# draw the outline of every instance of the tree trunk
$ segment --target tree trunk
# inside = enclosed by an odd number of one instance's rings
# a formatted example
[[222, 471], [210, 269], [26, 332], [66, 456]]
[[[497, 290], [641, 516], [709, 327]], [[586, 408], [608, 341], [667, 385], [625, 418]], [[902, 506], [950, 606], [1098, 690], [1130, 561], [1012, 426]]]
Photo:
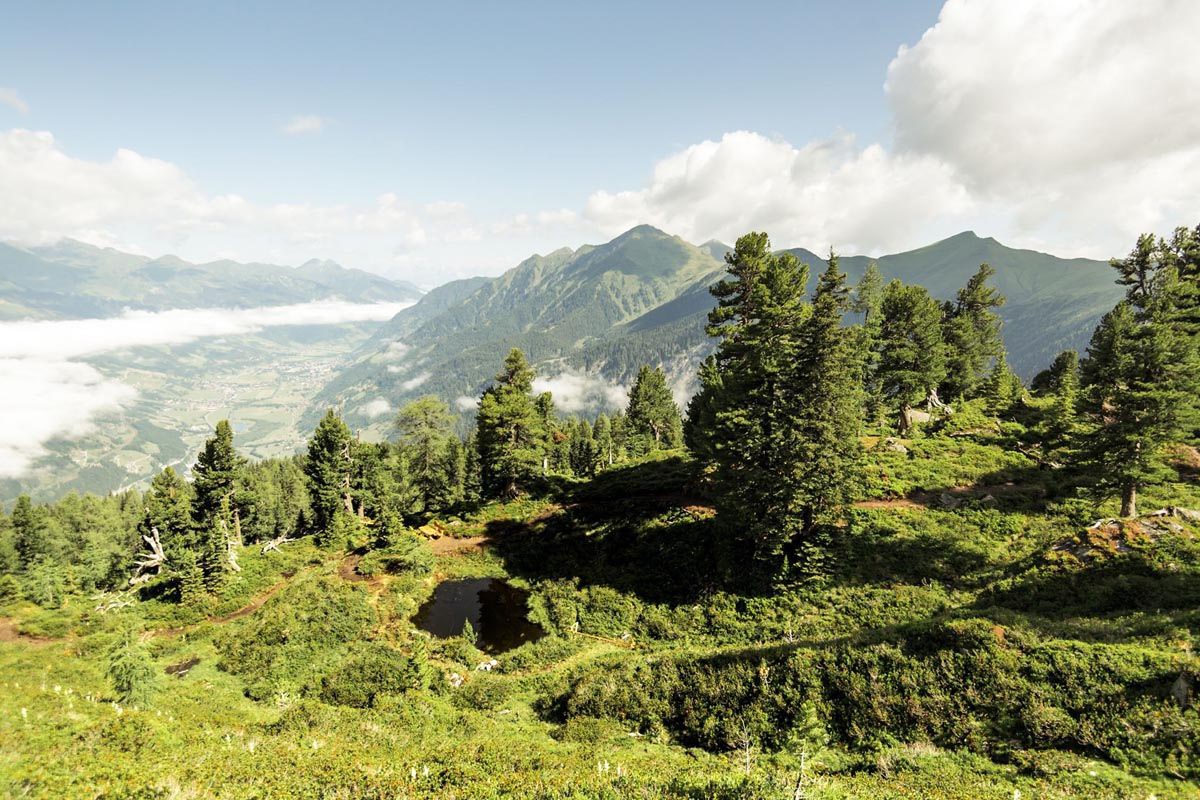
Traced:
[[1120, 514], [1122, 518], [1129, 518], [1137, 516], [1137, 497], [1138, 485], [1137, 481], [1131, 479], [1123, 486]]

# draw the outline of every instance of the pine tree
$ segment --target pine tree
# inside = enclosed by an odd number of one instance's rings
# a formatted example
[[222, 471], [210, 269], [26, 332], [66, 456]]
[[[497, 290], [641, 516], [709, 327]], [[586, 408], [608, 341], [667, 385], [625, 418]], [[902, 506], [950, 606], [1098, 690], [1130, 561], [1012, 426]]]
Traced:
[[946, 375], [946, 349], [942, 334], [942, 309], [924, 287], [906, 285], [893, 280], [886, 288], [881, 306], [882, 322], [881, 328], [880, 381], [884, 395], [898, 404], [903, 413], [935, 391]]
[[351, 481], [353, 468], [354, 443], [349, 429], [344, 421], [330, 408], [318, 425], [309, 443], [304, 469], [308, 483], [318, 540], [327, 543], [335, 517], [340, 513], [354, 514]]
[[1163, 459], [1164, 446], [1193, 432], [1197, 421], [1197, 397], [1200, 393], [1200, 338], [1197, 334], [1195, 300], [1200, 297], [1200, 275], [1189, 262], [1187, 235], [1168, 242], [1145, 234], [1126, 259], [1112, 262], [1119, 275], [1118, 283], [1126, 287], [1126, 300], [1104, 318], [1093, 336], [1083, 368], [1087, 405], [1095, 425], [1084, 441], [1085, 460], [1098, 492], [1114, 491], [1120, 495], [1122, 517], [1136, 516], [1138, 492], [1144, 485], [1158, 481], [1169, 474]]
[[219, 522], [236, 535], [240, 534], [236, 493], [237, 477], [245, 462], [234, 449], [232, 428], [228, 420], [222, 420], [217, 425], [213, 436], [206, 441], [193, 470], [193, 522], [199, 529], [211, 528]]
[[882, 335], [882, 305], [884, 288], [883, 279], [876, 262], [871, 261], [856, 287], [851, 310], [862, 317], [861, 323], [856, 328], [856, 345], [862, 377], [866, 418], [870, 421], [877, 422], [882, 413], [883, 395], [879, 373], [880, 354]]
[[14, 543], [21, 568], [25, 569], [38, 560], [50, 555], [51, 546], [45, 508], [34, 506], [29, 496], [23, 494], [18, 497], [12, 512], [11, 521], [14, 531]]
[[596, 447], [600, 467], [612, 466], [615, 462], [615, 449], [612, 426], [608, 416], [602, 413], [597, 416], [593, 429], [593, 437]]
[[569, 451], [568, 461], [570, 470], [573, 474], [583, 477], [589, 477], [594, 475], [599, 465], [601, 454], [594, 438], [593, 427], [584, 419], [570, 426]]
[[999, 416], [1007, 413], [1019, 398], [1021, 393], [1021, 384], [1019, 379], [1012, 371], [1005, 356], [1001, 354], [996, 360], [991, 371], [982, 388], [982, 393], [987, 405], [988, 410], [993, 414]]
[[861, 372], [852, 349], [854, 342], [841, 320], [849, 305], [849, 293], [836, 255], [831, 253], [826, 270], [819, 276], [810, 312], [801, 327], [796, 357], [787, 375], [794, 429], [789, 460], [795, 465], [794, 480], [801, 516], [798, 538], [791, 543], [793, 555], [810, 562], [820, 554], [816, 534], [818, 526], [831, 524], [861, 480], [861, 449], [858, 438], [862, 405]]
[[193, 523], [192, 508], [193, 501], [191, 487], [169, 465], [152, 479], [150, 488], [144, 497], [145, 513], [140, 534], [150, 536], [153, 530], [157, 531], [169, 564], [177, 560], [181, 554], [196, 547], [195, 527]]
[[784, 542], [791, 540], [797, 526], [797, 485], [786, 477], [797, 473], [796, 453], [790, 432], [794, 411], [784, 376], [795, 358], [801, 327], [808, 311], [803, 296], [808, 270], [789, 253], [773, 254], [766, 233], [750, 233], [739, 238], [733, 252], [726, 255], [728, 275], [710, 290], [719, 302], [709, 315], [708, 334], [720, 339], [715, 355], [700, 371], [701, 390], [689, 406], [688, 439], [712, 482], [719, 516], [746, 547], [751, 558], [774, 564]]
[[411, 402], [401, 409], [396, 420], [396, 426], [409, 477], [419, 499], [420, 510], [426, 514], [447, 508], [453, 495], [452, 476], [448, 470], [447, 456], [450, 446], [452, 417], [446, 404], [435, 396], [429, 395]]
[[1070, 437], [1074, 429], [1079, 385], [1079, 363], [1078, 354], [1073, 350], [1067, 350], [1057, 356], [1050, 369], [1051, 375], [1048, 381], [1050, 388], [1054, 395], [1054, 402], [1049, 415], [1047, 432], [1052, 441], [1062, 443]]
[[666, 383], [666, 376], [662, 369], [642, 365], [630, 390], [626, 415], [632, 436], [638, 443], [638, 449], [643, 452], [660, 449], [672, 449], [682, 444], [682, 423], [678, 408]]
[[955, 302], [945, 310], [943, 334], [946, 346], [946, 375], [941, 384], [946, 398], [974, 397], [982, 384], [988, 363], [1002, 354], [1001, 319], [993, 309], [1003, 306], [1007, 299], [987, 283], [996, 272], [989, 264], [984, 263], [958, 293]]
[[479, 452], [481, 481], [484, 494], [491, 497], [515, 498], [541, 470], [546, 441], [545, 408], [539, 408], [531, 394], [534, 373], [520, 350], [514, 348], [505, 359], [504, 366], [491, 385], [482, 395], [476, 419], [476, 444]]
[[107, 653], [107, 673], [118, 699], [123, 703], [136, 707], [145, 707], [149, 703], [157, 689], [159, 682], [159, 672], [136, 631], [127, 627]]
[[185, 605], [194, 607], [202, 604], [206, 591], [204, 577], [204, 572], [194, 552], [190, 549], [183, 551], [178, 560], [177, 569], [180, 581], [180, 600]]

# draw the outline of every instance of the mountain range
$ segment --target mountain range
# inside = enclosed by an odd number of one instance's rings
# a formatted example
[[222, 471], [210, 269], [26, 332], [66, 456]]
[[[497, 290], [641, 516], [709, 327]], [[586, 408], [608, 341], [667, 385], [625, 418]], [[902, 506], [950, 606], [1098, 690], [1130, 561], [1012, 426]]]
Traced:
[[[328, 406], [339, 406], [358, 425], [369, 426], [372, 419], [356, 411], [381, 397], [393, 405], [426, 392], [437, 394], [466, 409], [494, 373], [507, 349], [520, 346], [544, 377], [568, 374], [613, 385], [628, 384], [642, 363], [663, 364], [680, 399], [689, 394], [697, 364], [713, 347], [704, 330], [705, 319], [714, 302], [707, 288], [722, 276], [728, 244], [712, 241], [697, 246], [645, 224], [602, 244], [532, 256], [497, 278], [462, 280], [433, 291], [380, 328], [352, 365], [326, 385], [307, 415], [310, 420]], [[991, 238], [967, 231], [919, 249], [878, 257], [840, 256], [840, 265], [853, 283], [874, 260], [885, 277], [924, 285], [937, 297], [950, 300], [983, 262], [996, 268], [994, 283], [1008, 299], [1000, 311], [1011, 365], [1028, 379], [1064, 348], [1083, 349], [1097, 321], [1122, 296], [1107, 262], [1085, 259], [1066, 259], [1035, 251], [1009, 248]], [[810, 283], [826, 265], [825, 257], [799, 247], [790, 251], [810, 267]]]
[[171, 255], [152, 258], [66, 239], [48, 247], [26, 247], [0, 242], [0, 320], [13, 319], [109, 318], [129, 309], [152, 311], [187, 308], [218, 307], [247, 308], [308, 302], [336, 297], [359, 302], [410, 301], [423, 295], [416, 286], [356, 269], [348, 269], [330, 261], [312, 260], [297, 268], [275, 265], [224, 260], [195, 264]]

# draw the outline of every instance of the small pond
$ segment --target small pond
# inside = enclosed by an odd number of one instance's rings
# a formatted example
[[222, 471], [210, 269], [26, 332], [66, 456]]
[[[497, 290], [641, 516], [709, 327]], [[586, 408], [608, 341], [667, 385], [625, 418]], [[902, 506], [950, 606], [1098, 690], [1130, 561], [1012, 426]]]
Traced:
[[443, 639], [460, 635], [466, 622], [470, 623], [476, 634], [476, 644], [483, 651], [494, 654], [513, 649], [527, 642], [535, 641], [545, 635], [544, 629], [526, 619], [528, 592], [499, 579], [489, 578], [447, 580], [437, 585], [433, 594], [419, 609], [413, 619], [417, 627]]

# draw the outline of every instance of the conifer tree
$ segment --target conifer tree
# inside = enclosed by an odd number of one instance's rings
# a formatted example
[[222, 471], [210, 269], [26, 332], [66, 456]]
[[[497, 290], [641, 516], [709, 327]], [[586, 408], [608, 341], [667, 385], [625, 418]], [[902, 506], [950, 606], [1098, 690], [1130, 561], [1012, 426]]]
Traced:
[[1000, 415], [1007, 413], [1015, 402], [1020, 398], [1022, 389], [1020, 380], [1012, 371], [1003, 352], [996, 360], [990, 373], [983, 385], [982, 393], [991, 414]]
[[632, 436], [641, 441], [640, 449], [645, 451], [678, 447], [682, 442], [682, 423], [678, 408], [667, 385], [663, 369], [642, 365], [630, 390], [626, 415]]
[[245, 462], [234, 449], [232, 428], [228, 420], [222, 420], [216, 426], [214, 436], [208, 439], [200, 453], [193, 471], [193, 522], [203, 535], [211, 529], [218, 528], [240, 540], [240, 519], [236, 491], [238, 474]]
[[492, 497], [516, 497], [541, 470], [546, 441], [546, 404], [544, 400], [540, 408], [531, 395], [534, 372], [519, 349], [514, 348], [506, 358], [502, 370], [482, 396], [476, 418], [476, 443], [479, 451], [481, 480], [484, 493]]
[[600, 460], [600, 451], [594, 438], [593, 427], [585, 420], [579, 420], [570, 427], [569, 452], [569, 466], [572, 473], [579, 476], [589, 477], [595, 474]]
[[[861, 372], [852, 348], [854, 341], [842, 324], [843, 316], [849, 306], [849, 293], [836, 255], [831, 253], [826, 270], [819, 276], [810, 312], [801, 326], [796, 357], [788, 373], [788, 393], [794, 405], [791, 461], [795, 466], [794, 478], [801, 515], [798, 539], [793, 540], [793, 552], [805, 560], [813, 559], [818, 525], [830, 523], [861, 481], [861, 450], [858, 438], [862, 405]], [[808, 549], [806, 553], [796, 552], [796, 545]]]
[[1076, 406], [1078, 397], [1079, 381], [1079, 363], [1078, 354], [1073, 350], [1067, 350], [1057, 356], [1050, 369], [1051, 373], [1049, 383], [1054, 395], [1054, 402], [1049, 416], [1047, 433], [1053, 441], [1062, 442], [1069, 438], [1073, 431], [1077, 412]]
[[182, 553], [194, 549], [196, 545], [195, 530], [192, 514], [192, 497], [191, 486], [168, 465], [152, 479], [150, 488], [144, 497], [145, 511], [141, 533], [145, 536], [151, 535], [152, 529], [157, 531], [169, 564], [177, 560]]
[[862, 377], [866, 418], [873, 422], [878, 421], [882, 411], [883, 397], [879, 376], [879, 368], [882, 326], [882, 305], [884, 289], [883, 279], [876, 262], [871, 261], [855, 289], [851, 310], [862, 317], [861, 322], [856, 328], [856, 345]]
[[689, 407], [689, 437], [712, 482], [720, 519], [737, 528], [734, 535], [744, 543], [751, 558], [774, 563], [784, 542], [789, 541], [796, 529], [797, 485], [789, 478], [799, 470], [791, 429], [795, 408], [789, 395], [786, 374], [796, 354], [801, 326], [808, 312], [803, 296], [808, 270], [789, 253], [773, 254], [766, 233], [750, 233], [739, 238], [733, 252], [726, 255], [728, 275], [710, 290], [719, 302], [709, 315], [708, 333], [720, 339], [715, 355], [700, 371], [701, 389]]
[[1001, 338], [1001, 319], [993, 309], [1003, 306], [1007, 299], [987, 282], [995, 275], [995, 269], [985, 262], [958, 293], [955, 301], [945, 309], [944, 336], [946, 347], [946, 375], [942, 383], [946, 398], [974, 397], [984, 380], [988, 364], [1003, 353], [1003, 342]]
[[452, 416], [446, 404], [435, 396], [428, 395], [411, 402], [401, 409], [396, 420], [399, 442], [407, 468], [407, 472], [417, 496], [421, 511], [428, 513], [446, 508], [453, 499], [453, 467], [449, 458]]
[[354, 467], [354, 443], [349, 428], [333, 409], [329, 409], [318, 425], [309, 443], [304, 469], [310, 492], [314, 522], [319, 540], [326, 542], [336, 516], [340, 513], [353, 514], [353, 504], [351, 480]]
[[615, 462], [615, 447], [613, 437], [612, 425], [608, 416], [602, 413], [597, 416], [593, 429], [593, 436], [600, 466], [612, 466]]
[[109, 649], [107, 657], [107, 673], [118, 699], [123, 703], [136, 707], [145, 707], [154, 695], [159, 683], [159, 672], [136, 631], [127, 627], [119, 636], [114, 645]]
[[907, 285], [893, 280], [886, 288], [881, 306], [882, 323], [881, 328], [880, 381], [884, 395], [898, 404], [903, 412], [919, 403], [935, 391], [946, 375], [946, 349], [942, 334], [942, 309], [924, 287]]
[[184, 605], [195, 606], [201, 603], [206, 592], [203, 570], [193, 550], [188, 549], [182, 551], [177, 563], [177, 570], [180, 582], [180, 600]]
[[1200, 295], [1200, 276], [1189, 261], [1189, 245], [1186, 233], [1169, 242], [1144, 234], [1126, 259], [1112, 262], [1119, 275], [1118, 283], [1126, 287], [1126, 300], [1103, 319], [1093, 337], [1083, 369], [1087, 402], [1095, 426], [1084, 441], [1085, 460], [1100, 492], [1115, 491], [1121, 498], [1121, 516], [1136, 517], [1138, 495], [1142, 487], [1169, 475], [1162, 458], [1165, 445], [1193, 433], [1197, 422], [1197, 398], [1200, 393], [1200, 338], [1195, 327], [1195, 301]]
[[14, 531], [14, 543], [20, 566], [25, 569], [38, 560], [49, 555], [51, 548], [45, 510], [34, 505], [28, 495], [23, 494], [18, 497], [12, 512], [11, 521]]

